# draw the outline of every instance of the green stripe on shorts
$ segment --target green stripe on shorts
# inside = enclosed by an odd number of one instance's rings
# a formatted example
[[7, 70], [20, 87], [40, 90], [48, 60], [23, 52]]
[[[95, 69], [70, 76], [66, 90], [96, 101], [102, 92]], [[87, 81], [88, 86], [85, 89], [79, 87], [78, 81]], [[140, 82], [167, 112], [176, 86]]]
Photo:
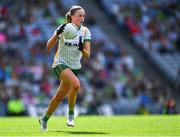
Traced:
[[[64, 70], [67, 68], [69, 68], [69, 67], [63, 64], [60, 64], [58, 65], [54, 68], [52, 69], [55, 74], [58, 78], [58, 80], [60, 75], [63, 71]], [[75, 75], [77, 76], [79, 74], [80, 70], [81, 69], [75, 70], [73, 70], [70, 68]]]

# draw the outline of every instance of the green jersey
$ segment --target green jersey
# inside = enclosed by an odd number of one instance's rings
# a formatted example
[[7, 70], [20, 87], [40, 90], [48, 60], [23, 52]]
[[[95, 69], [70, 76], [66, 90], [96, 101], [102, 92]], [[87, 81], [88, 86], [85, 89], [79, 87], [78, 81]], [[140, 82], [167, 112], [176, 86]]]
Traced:
[[83, 26], [82, 26], [79, 28], [78, 28], [75, 26], [77, 29], [77, 36], [73, 39], [65, 39], [65, 38], [62, 32], [59, 38], [59, 43], [58, 48], [54, 57], [54, 61], [52, 65], [52, 68], [54, 68], [59, 64], [63, 64], [69, 67], [74, 70], [82, 68], [81, 67], [81, 61], [80, 63], [82, 56], [82, 52], [79, 50], [78, 49], [79, 38], [82, 37], [82, 41], [83, 43], [87, 40], [91, 40], [91, 34], [88, 28]]

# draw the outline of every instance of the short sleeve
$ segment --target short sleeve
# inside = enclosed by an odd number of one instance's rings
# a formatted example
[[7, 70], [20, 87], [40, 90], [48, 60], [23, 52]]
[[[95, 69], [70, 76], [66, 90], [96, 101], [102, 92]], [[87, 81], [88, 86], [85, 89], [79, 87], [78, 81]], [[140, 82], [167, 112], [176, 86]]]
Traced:
[[55, 35], [57, 31], [60, 26], [59, 27], [55, 29], [54, 33]]
[[85, 35], [85, 39], [83, 40], [87, 41], [90, 41], [91, 39], [91, 34], [88, 28], [87, 27]]

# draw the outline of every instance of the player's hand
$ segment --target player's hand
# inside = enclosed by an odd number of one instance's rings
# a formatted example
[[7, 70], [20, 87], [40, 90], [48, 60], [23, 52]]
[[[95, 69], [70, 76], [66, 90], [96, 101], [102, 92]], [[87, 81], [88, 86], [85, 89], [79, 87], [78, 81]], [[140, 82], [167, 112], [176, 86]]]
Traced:
[[79, 37], [79, 41], [78, 48], [79, 46], [78, 50], [82, 51], [84, 48], [84, 44], [82, 42], [82, 36]]
[[63, 32], [65, 27], [67, 23], [63, 24], [57, 28], [56, 33], [58, 36]]

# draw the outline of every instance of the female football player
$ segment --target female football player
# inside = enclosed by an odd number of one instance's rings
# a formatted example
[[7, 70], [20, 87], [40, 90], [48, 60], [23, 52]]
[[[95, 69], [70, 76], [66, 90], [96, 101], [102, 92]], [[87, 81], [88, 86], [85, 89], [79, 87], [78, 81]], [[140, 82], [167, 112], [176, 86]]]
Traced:
[[[76, 102], [77, 94], [80, 88], [80, 82], [77, 76], [77, 75], [81, 68], [81, 63], [80, 61], [82, 57], [89, 58], [90, 54], [90, 45], [91, 35], [89, 29], [86, 27], [82, 26], [85, 16], [85, 12], [83, 8], [79, 6], [72, 6], [66, 15], [66, 22], [68, 22], [64, 24], [59, 26], [55, 31], [51, 38], [49, 39], [47, 43], [47, 47], [48, 49], [52, 49], [55, 45], [58, 40], [59, 43], [58, 48], [54, 57], [54, 61], [52, 65], [52, 68], [55, 73], [60, 81], [60, 84], [58, 88], [56, 93], [50, 102], [47, 110], [45, 114], [39, 119], [39, 124], [40, 122], [42, 131], [46, 131], [47, 129], [47, 121], [63, 99], [68, 93], [68, 98], [69, 110], [67, 118], [67, 126], [74, 126], [74, 109]], [[63, 32], [66, 28], [67, 23], [71, 23], [77, 30], [77, 37], [76, 37], [72, 40], [67, 39], [63, 36]]]

